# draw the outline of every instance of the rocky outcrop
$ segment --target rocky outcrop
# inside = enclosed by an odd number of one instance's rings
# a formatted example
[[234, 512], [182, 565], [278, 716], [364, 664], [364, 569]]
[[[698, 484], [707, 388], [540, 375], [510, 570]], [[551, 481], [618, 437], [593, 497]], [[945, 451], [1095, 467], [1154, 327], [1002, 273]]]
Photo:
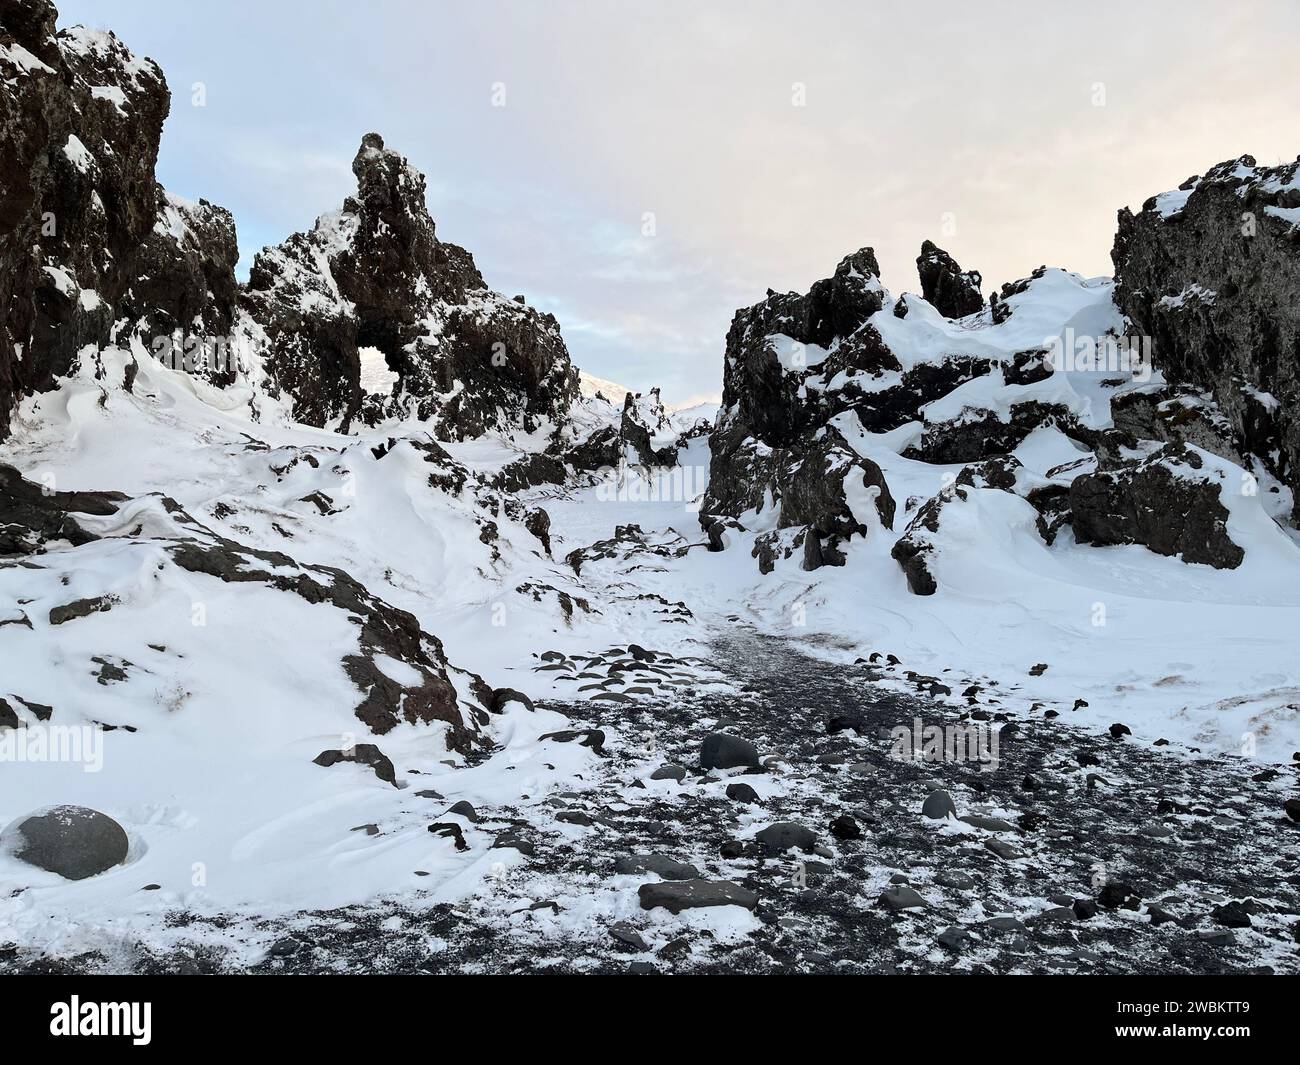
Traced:
[[[842, 560], [837, 543], [868, 528], [865, 507], [873, 506], [884, 526], [892, 526], [895, 505], [878, 465], [856, 453], [829, 420], [865, 393], [854, 381], [902, 369], [868, 319], [883, 307], [887, 295], [880, 283], [874, 252], [866, 247], [842, 260], [831, 278], [815, 283], [807, 295], [771, 294], [762, 303], [736, 313], [727, 337], [722, 411], [711, 434], [710, 482], [699, 517], [715, 548], [722, 544], [721, 530], [747, 512], [777, 507], [773, 531], [801, 528], [809, 532], [798, 541], [782, 540], [785, 552], [805, 544], [806, 567]], [[771, 568], [761, 555], [760, 567]]]
[[978, 271], [963, 271], [950, 255], [930, 241], [926, 240], [916, 261], [924, 299], [947, 318], [954, 319], [976, 313], [983, 309], [984, 301], [980, 289], [982, 278]]
[[113, 34], [78, 27], [55, 32], [56, 8], [47, 0], [6, 0], [0, 7], [0, 248], [0, 440], [8, 435], [13, 408], [23, 396], [53, 387], [56, 380], [86, 363], [100, 373], [96, 355], [104, 347], [137, 339], [158, 355], [190, 354], [193, 370], [219, 383], [232, 379], [228, 364], [196, 357], [203, 352], [225, 352], [234, 312], [236, 241], [230, 214], [205, 202], [191, 205], [168, 194], [153, 178], [161, 131], [171, 98], [160, 68], [150, 60], [135, 57]]
[[[467, 250], [438, 239], [425, 202], [425, 179], [403, 156], [387, 148], [378, 133], [364, 136], [352, 166], [359, 187], [338, 212], [321, 216], [313, 229], [257, 254], [241, 303], [267, 336], [267, 370], [279, 387], [293, 398], [295, 418], [310, 424], [348, 427], [358, 416], [372, 422], [386, 417], [411, 416], [433, 423], [436, 436], [457, 439], [476, 436], [490, 428], [521, 425], [531, 432], [545, 419], [560, 421], [577, 394], [578, 382], [555, 318], [489, 290]], [[360, 348], [377, 348], [398, 378], [391, 394], [363, 396], [360, 377]]]
[[63, 492], [48, 488], [26, 479], [14, 468], [0, 463], [0, 556], [27, 555], [42, 552], [50, 541], [76, 545], [92, 542], [97, 537], [77, 522], [76, 514], [112, 515], [128, 497], [119, 493], [105, 492]]
[[1078, 542], [1100, 545], [1141, 544], [1162, 555], [1177, 556], [1190, 563], [1201, 563], [1220, 568], [1237, 568], [1244, 558], [1244, 550], [1230, 539], [1226, 526], [1228, 511], [1220, 499], [1224, 482], [1207, 468], [1199, 453], [1183, 445], [1099, 448], [1097, 472], [1075, 477], [1069, 488], [1070, 519]]
[[966, 408], [955, 419], [926, 424], [920, 440], [904, 451], [906, 457], [937, 464], [968, 463], [1007, 454], [1018, 446], [1037, 428], [1052, 425], [1075, 437], [1090, 437], [1090, 433], [1078, 425], [1077, 420], [1062, 404], [1043, 404], [1035, 399], [1011, 405], [1005, 417], [996, 410]]
[[1256, 456], [1264, 467], [1300, 493], [1300, 306], [1295, 297], [1300, 288], [1300, 160], [1280, 167], [1259, 167], [1249, 155], [1219, 164], [1175, 190], [1148, 199], [1139, 214], [1123, 208], [1112, 253], [1116, 274], [1115, 302], [1131, 321], [1131, 333], [1150, 340], [1152, 357], [1169, 381], [1207, 392], [1229, 422], [1235, 451]]

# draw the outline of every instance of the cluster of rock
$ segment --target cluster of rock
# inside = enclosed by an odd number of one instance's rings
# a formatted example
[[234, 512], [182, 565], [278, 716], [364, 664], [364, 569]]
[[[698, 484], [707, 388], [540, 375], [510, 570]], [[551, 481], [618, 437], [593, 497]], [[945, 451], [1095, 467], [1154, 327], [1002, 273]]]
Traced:
[[[412, 416], [427, 421], [440, 438], [462, 439], [496, 428], [534, 429], [544, 421], [562, 422], [578, 393], [577, 378], [555, 318], [489, 290], [467, 250], [438, 239], [425, 202], [425, 178], [373, 133], [366, 135], [353, 163], [358, 192], [314, 227], [258, 254], [245, 287], [236, 282], [237, 241], [231, 214], [203, 200], [193, 205], [167, 193], [154, 177], [162, 126], [170, 107], [170, 91], [156, 63], [135, 56], [113, 34], [76, 27], [55, 32], [56, 10], [51, 0], [9, 0], [0, 17], [0, 289], [0, 439], [7, 437], [15, 404], [79, 369], [104, 374], [98, 354], [111, 345], [131, 350], [133, 342], [220, 387], [234, 383], [241, 370], [264, 364], [271, 395], [289, 400], [296, 421], [346, 430], [356, 421]], [[397, 381], [387, 394], [366, 393], [362, 388], [360, 350], [377, 349]], [[133, 358], [122, 381], [105, 381], [106, 386], [131, 388], [137, 362]]]
[[[1141, 544], [1158, 553], [1226, 569], [1240, 565], [1245, 553], [1228, 535], [1224, 490], [1253, 492], [1253, 474], [1271, 475], [1297, 488], [1295, 455], [1300, 431], [1300, 314], [1292, 297], [1300, 285], [1300, 163], [1268, 170], [1245, 158], [1188, 183], [1180, 193], [1153, 198], [1138, 217], [1123, 211], [1115, 251], [1117, 304], [1127, 315], [1132, 342], [1145, 337], [1162, 377], [1137, 388], [1133, 371], [1104, 383], [1115, 388], [1112, 426], [1098, 429], [1053, 394], [1001, 388], [982, 393], [1000, 397], [995, 406], [947, 404], [941, 417], [931, 405], [977, 377], [999, 373], [1002, 386], [1033, 386], [1058, 372], [1046, 345], [1000, 357], [979, 355], [977, 346], [902, 364], [872, 321], [887, 302], [871, 248], [856, 252], [806, 294], [774, 294], [735, 315], [726, 343], [723, 408], [712, 436], [711, 480], [700, 518], [713, 550], [727, 546], [729, 529], [755, 532], [753, 551], [764, 573], [802, 547], [804, 569], [844, 562], [846, 541], [870, 532], [864, 498], [874, 499], [881, 526], [892, 529], [896, 506], [882, 471], [849, 441], [861, 430], [874, 435], [916, 423], [920, 431], [901, 452], [907, 460], [965, 467], [931, 499], [907, 504], [911, 518], [891, 548], [915, 593], [930, 594], [938, 588], [932, 564], [946, 509], [968, 503], [971, 488], [992, 488], [1020, 495], [1038, 511], [1037, 528], [1049, 544], [1069, 525], [1077, 542], [1098, 545]], [[1003, 286], [984, 312], [977, 271], [966, 271], [928, 240], [917, 260], [923, 296], [904, 295], [893, 307], [893, 316], [907, 320], [922, 305], [972, 331], [995, 329], [1062, 272], [1041, 268], [1029, 277]], [[1072, 440], [1086, 457], [1040, 476], [1022, 469], [1012, 453], [1032, 432], [1051, 426]], [[1198, 448], [1244, 467], [1241, 487], [1205, 465]]]

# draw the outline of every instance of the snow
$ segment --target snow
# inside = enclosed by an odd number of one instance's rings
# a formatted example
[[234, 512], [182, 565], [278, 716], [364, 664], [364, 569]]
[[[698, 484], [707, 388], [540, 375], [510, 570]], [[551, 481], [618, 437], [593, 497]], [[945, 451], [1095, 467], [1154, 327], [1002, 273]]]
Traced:
[[90, 91], [93, 98], [107, 101], [113, 104], [120, 114], [125, 115], [126, 111], [127, 98], [125, 93], [120, 87], [109, 85], [105, 86], [92, 86]]
[[93, 156], [75, 134], [69, 134], [63, 150], [64, 154], [81, 173], [89, 173], [95, 165]]
[[[625, 492], [545, 485], [520, 497], [551, 515], [552, 557], [500, 508], [431, 487], [420, 423], [391, 424], [346, 435], [294, 424], [251, 364], [227, 390], [163, 366], [138, 344], [131, 352], [84, 353], [81, 370], [54, 391], [24, 400], [0, 459], [61, 490], [115, 489], [132, 497], [114, 517], [78, 519], [102, 539], [80, 547], [56, 544], [26, 566], [0, 568], [0, 611], [21, 610], [32, 625], [0, 625], [0, 691], [57, 707], [59, 725], [130, 725], [102, 735], [102, 767], [13, 762], [0, 773], [0, 823], [54, 803], [84, 803], [117, 818], [132, 840], [128, 864], [83, 882], [66, 882], [0, 854], [0, 923], [10, 936], [57, 952], [112, 947], [126, 936], [183, 937], [163, 916], [178, 909], [230, 916], [229, 940], [252, 957], [267, 945], [238, 919], [396, 897], [411, 909], [482, 894], [496, 865], [519, 860], [475, 833], [465, 853], [425, 830], [452, 802], [541, 804], [561, 791], [588, 790], [592, 751], [539, 738], [569, 724], [561, 715], [512, 704], [486, 726], [494, 753], [471, 767], [446, 747], [440, 726], [406, 725], [372, 737], [352, 713], [361, 696], [340, 665], [358, 639], [347, 613], [255, 582], [232, 584], [178, 568], [163, 546], [195, 531], [160, 502], [167, 494], [201, 525], [256, 549], [285, 552], [300, 565], [339, 566], [442, 640], [451, 664], [532, 696], [571, 695], [531, 657], [548, 649], [582, 653], [633, 640], [678, 654], [708, 654], [709, 636], [742, 625], [783, 636], [833, 664], [876, 650], [897, 654], [910, 670], [997, 681], [1011, 713], [1087, 700], [1070, 722], [1102, 727], [1123, 720], [1140, 740], [1166, 739], [1281, 762], [1300, 746], [1300, 671], [1292, 635], [1300, 629], [1300, 548], [1231, 463], [1202, 452], [1204, 475], [1220, 480], [1230, 536], [1246, 550], [1240, 569], [1219, 571], [1131, 547], [1094, 548], [1075, 543], [1067, 528], [1050, 547], [1037, 534], [1030, 504], [1007, 492], [973, 488], [944, 507], [935, 596], [913, 596], [889, 550], [916, 510], [962, 469], [903, 458], [922, 424], [870, 435], [851, 411], [833, 420], [855, 451], [879, 464], [899, 506], [893, 530], [883, 528], [858, 470], [846, 477], [847, 503], [869, 532], [849, 542], [847, 566], [804, 572], [797, 556], [760, 575], [750, 551], [762, 523], [726, 533], [726, 551], [703, 551], [696, 514], [710, 459], [705, 436], [682, 448], [683, 477], [665, 492], [632, 469]], [[961, 353], [1004, 359], [1066, 333], [1101, 337], [1121, 327], [1108, 282], [1052, 269], [1011, 300], [1007, 322], [947, 322], [915, 300], [905, 320], [883, 310], [871, 320], [906, 368]], [[1034, 399], [1064, 404], [1090, 425], [1109, 425], [1107, 374], [1074, 368], [1034, 385], [1009, 386], [999, 371], [971, 381], [924, 411], [927, 421]], [[1031, 477], [1066, 483], [1088, 469], [1079, 447], [1054, 428], [1038, 428], [1015, 451]], [[544, 449], [553, 426], [498, 436], [444, 445], [471, 472], [488, 475], [521, 454]], [[632, 523], [665, 550], [587, 562], [580, 576], [562, 559]], [[374, 741], [397, 767], [399, 788], [359, 764], [313, 765], [319, 752]], [[635, 910], [635, 882], [594, 894], [563, 920], [577, 923]], [[614, 403], [582, 402], [573, 413], [586, 427], [616, 422], [622, 408], [609, 383], [585, 377], [584, 392], [603, 391]], [[754, 917], [739, 911], [648, 920], [741, 934]], [[52, 627], [49, 609], [99, 595], [111, 597], [110, 609]], [[664, 414], [667, 435], [717, 410], [706, 404]], [[667, 624], [653, 597], [690, 607], [691, 624]], [[381, 656], [377, 668], [402, 685], [414, 679], [411, 665]], [[127, 672], [127, 681], [100, 683], [98, 657]], [[364, 352], [367, 388], [378, 387], [380, 353]], [[567, 619], [558, 608], [558, 591], [589, 602]], [[133, 357], [139, 366], [131, 394], [113, 387]], [[499, 527], [495, 550], [479, 537], [486, 517]], [[346, 241], [347, 215], [318, 223]], [[49, 268], [61, 291], [79, 292], [65, 270]], [[303, 498], [319, 491], [333, 502], [328, 516]], [[41, 724], [19, 706], [28, 729]]]
[[395, 385], [399, 379], [399, 375], [388, 367], [386, 357], [378, 348], [366, 347], [359, 350], [361, 368], [360, 385], [363, 393], [386, 396], [391, 394]]

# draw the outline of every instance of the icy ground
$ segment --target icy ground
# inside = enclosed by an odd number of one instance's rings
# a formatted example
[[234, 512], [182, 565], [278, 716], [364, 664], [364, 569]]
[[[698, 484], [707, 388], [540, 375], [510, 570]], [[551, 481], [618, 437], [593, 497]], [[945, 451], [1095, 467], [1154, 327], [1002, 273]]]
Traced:
[[[61, 724], [105, 723], [103, 765], [7, 763], [0, 774], [0, 821], [58, 802], [88, 805], [116, 817], [132, 840], [127, 864], [74, 883], [0, 855], [0, 967], [18, 970], [614, 969], [971, 968], [1016, 971], [1296, 969], [1297, 829], [1280, 813], [1300, 744], [1300, 569], [1294, 536], [1271, 518], [1289, 499], [1223, 496], [1247, 559], [1237, 571], [1215, 571], [1144, 550], [1042, 543], [1023, 499], [976, 489], [964, 524], [947, 526], [940, 595], [912, 596], [879, 528], [853, 548], [849, 566], [806, 573], [793, 560], [762, 577], [743, 536], [721, 553], [707, 553], [691, 503], [705, 487], [707, 439], [692, 440], [675, 481], [537, 488], [524, 495], [551, 515], [552, 556], [500, 507], [496, 545], [484, 541], [482, 504], [432, 485], [416, 424], [346, 435], [297, 426], [268, 408], [252, 421], [248, 396], [215, 391], [140, 354], [134, 393], [103, 389], [89, 374], [26, 403], [0, 458], [50, 488], [119, 490], [132, 498], [89, 545], [58, 547], [0, 571], [0, 689], [58, 708]], [[487, 724], [491, 750], [468, 758], [449, 752], [437, 727], [405, 724], [374, 738], [352, 714], [357, 692], [338, 664], [356, 640], [343, 615], [304, 600], [176, 569], [157, 544], [187, 533], [161, 495], [222, 536], [311, 565], [338, 566], [442, 640], [451, 664], [534, 697], [535, 712], [516, 702]], [[1019, 723], [997, 769], [890, 759], [889, 730], [914, 720], [943, 725], [970, 711]], [[756, 909], [643, 910], [639, 892], [657, 873], [615, 874], [618, 859], [655, 852], [756, 893]], [[982, 332], [917, 312], [889, 346], [915, 361], [956, 348], [1025, 347], [1048, 327], [1028, 314]], [[845, 437], [880, 464], [901, 507], [896, 527], [955, 470], [901, 457], [920, 425], [874, 437], [844, 424]], [[757, 744], [766, 768], [731, 780], [699, 772], [699, 741], [721, 729]], [[1053, 314], [1099, 330], [1112, 309], [1105, 285], [1060, 275]], [[445, 446], [469, 470], [491, 472], [546, 440], [538, 435]], [[319, 751], [373, 739], [396, 765], [398, 788], [358, 764], [313, 765]], [[1059, 375], [1030, 388], [1105, 422], [1105, 401], [1092, 380]], [[1037, 474], [1079, 457], [1062, 433], [1040, 429], [1015, 454]], [[757, 830], [785, 821], [812, 831], [816, 849], [771, 856], [752, 845]], [[1007, 828], [922, 819], [921, 804], [936, 787], [950, 790], [959, 814], [994, 818]], [[50, 607], [105, 594], [118, 605], [57, 627], [44, 623]], [[927, 903], [895, 913], [876, 901], [901, 876]], [[610, 678], [632, 642], [655, 652], [657, 667]], [[982, 406], [1006, 404], [1010, 390], [991, 374], [964, 398]], [[1126, 889], [1117, 905], [1086, 914], [1106, 883]], [[828, 826], [847, 813], [863, 837], [840, 840]], [[755, 789], [756, 803], [725, 797], [737, 781]], [[682, 765], [684, 779], [650, 779], [666, 763]]]

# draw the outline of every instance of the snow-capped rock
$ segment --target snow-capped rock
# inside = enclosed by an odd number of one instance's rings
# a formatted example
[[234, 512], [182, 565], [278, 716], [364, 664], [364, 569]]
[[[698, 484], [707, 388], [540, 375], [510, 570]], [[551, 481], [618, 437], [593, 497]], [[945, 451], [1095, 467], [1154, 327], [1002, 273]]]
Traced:
[[[425, 178], [375, 132], [365, 136], [351, 166], [359, 186], [339, 212], [321, 216], [313, 229], [257, 254], [241, 302], [269, 339], [266, 362], [271, 379], [293, 399], [294, 418], [307, 424], [348, 426], [359, 417], [368, 422], [413, 417], [430, 423], [440, 437], [454, 439], [475, 438], [491, 428], [521, 427], [530, 433], [543, 421], [559, 422], [578, 393], [578, 380], [554, 317], [489, 290], [467, 250], [438, 239], [425, 202]], [[378, 348], [396, 378], [391, 396], [362, 394], [359, 348]]]
[[[152, 60], [137, 58], [111, 33], [77, 27], [55, 32], [56, 8], [46, 0], [6, 3], [0, 30], [0, 232], [0, 440], [8, 434], [13, 406], [25, 395], [48, 388], [112, 342], [124, 344], [135, 336], [155, 355], [210, 354], [230, 336], [234, 309], [236, 244], [232, 216], [208, 203], [187, 204], [167, 194], [153, 178], [161, 131], [171, 98], [162, 72]], [[212, 357], [195, 368], [202, 377], [228, 383], [234, 376], [227, 362]], [[131, 365], [126, 380], [104, 380], [109, 387], [130, 386]]]
[[1277, 167], [1260, 167], [1250, 155], [1217, 164], [1204, 175], [1190, 178], [1177, 190], [1149, 198], [1137, 214], [1122, 208], [1112, 254], [1116, 273], [1115, 302], [1131, 322], [1131, 333], [1149, 338], [1155, 363], [1171, 383], [1189, 385], [1209, 393], [1227, 418], [1239, 453], [1256, 456], [1261, 466], [1296, 490], [1300, 488], [1300, 309], [1294, 296], [1300, 285], [1300, 160]]

